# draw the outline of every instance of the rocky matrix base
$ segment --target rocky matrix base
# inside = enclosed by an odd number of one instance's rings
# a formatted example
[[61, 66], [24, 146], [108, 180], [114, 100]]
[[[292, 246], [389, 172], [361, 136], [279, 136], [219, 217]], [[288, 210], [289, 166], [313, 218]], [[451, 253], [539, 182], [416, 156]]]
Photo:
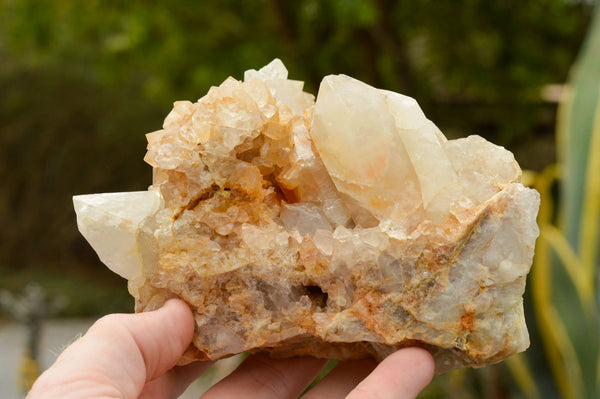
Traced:
[[400, 347], [415, 345], [428, 349], [436, 359], [437, 373], [465, 366], [478, 367], [501, 360], [528, 347], [529, 340], [521, 303], [538, 229], [535, 221], [539, 203], [538, 193], [519, 184], [521, 172], [511, 153], [476, 136], [448, 141], [411, 98], [372, 87], [346, 76], [327, 76], [322, 80], [317, 99], [302, 91], [303, 83], [287, 79], [287, 70], [278, 59], [258, 71], [246, 71], [243, 82], [229, 78], [197, 102], [177, 101], [160, 131], [148, 134], [147, 162], [154, 167], [153, 184], [147, 192], [86, 195], [74, 197], [79, 229], [109, 268], [126, 278], [138, 312], [158, 308], [171, 297], [183, 298], [196, 314], [196, 336], [181, 363], [197, 359], [217, 359], [245, 351], [267, 351], [273, 356], [307, 355], [343, 359], [370, 357], [381, 359]]

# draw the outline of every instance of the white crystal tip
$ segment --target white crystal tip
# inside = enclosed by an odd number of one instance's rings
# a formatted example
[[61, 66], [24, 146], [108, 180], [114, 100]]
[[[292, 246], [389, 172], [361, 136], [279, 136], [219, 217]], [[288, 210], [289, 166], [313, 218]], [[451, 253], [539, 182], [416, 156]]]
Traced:
[[97, 253], [101, 261], [107, 265], [112, 271], [129, 280], [133, 279], [142, 274], [142, 261], [139, 254], [136, 237], [138, 229], [145, 218], [155, 213], [161, 207], [161, 198], [159, 193], [155, 191], [143, 191], [139, 192], [132, 192], [80, 195], [72, 197], [77, 218], [78, 229]]

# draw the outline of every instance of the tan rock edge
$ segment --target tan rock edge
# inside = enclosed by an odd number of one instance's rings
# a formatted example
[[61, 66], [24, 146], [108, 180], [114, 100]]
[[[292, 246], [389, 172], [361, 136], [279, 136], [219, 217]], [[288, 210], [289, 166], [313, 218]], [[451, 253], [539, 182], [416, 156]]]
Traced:
[[79, 229], [109, 268], [129, 280], [129, 290], [136, 300], [136, 311], [155, 310], [171, 297], [183, 298], [195, 312], [196, 336], [181, 363], [197, 359], [217, 359], [241, 352], [267, 351], [273, 356], [307, 355], [343, 359], [367, 357], [383, 358], [396, 349], [411, 345], [423, 346], [435, 356], [437, 373], [465, 366], [478, 367], [501, 360], [528, 347], [529, 339], [523, 313], [522, 298], [538, 232], [536, 217], [539, 204], [539, 193], [518, 183], [522, 172], [510, 152], [475, 136], [449, 141], [425, 116], [414, 99], [372, 87], [344, 75], [324, 77], [315, 103], [313, 96], [302, 91], [303, 83], [287, 79], [287, 70], [278, 59], [258, 71], [246, 71], [243, 82], [229, 78], [197, 102], [177, 101], [160, 131], [149, 133], [146, 160], [153, 168], [153, 185], [145, 192], [83, 195], [74, 197]]

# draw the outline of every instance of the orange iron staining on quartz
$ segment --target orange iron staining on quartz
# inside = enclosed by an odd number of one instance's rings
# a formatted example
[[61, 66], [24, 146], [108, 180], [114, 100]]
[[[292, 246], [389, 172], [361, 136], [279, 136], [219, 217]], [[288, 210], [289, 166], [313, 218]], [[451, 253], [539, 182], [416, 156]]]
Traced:
[[153, 168], [153, 183], [147, 192], [83, 195], [74, 198], [79, 228], [107, 266], [129, 280], [129, 291], [135, 298], [137, 311], [153, 310], [174, 296], [184, 299], [195, 313], [196, 335], [181, 364], [197, 359], [217, 359], [246, 351], [264, 351], [279, 357], [306, 355], [342, 359], [373, 357], [379, 360], [401, 347], [419, 345], [435, 355], [437, 372], [497, 362], [528, 347], [529, 340], [523, 312], [522, 298], [538, 232], [536, 221], [539, 199], [537, 192], [519, 183], [521, 171], [510, 152], [475, 135], [450, 141], [426, 118], [414, 98], [375, 88], [342, 74], [324, 77], [316, 99], [302, 90], [304, 83], [287, 79], [287, 71], [279, 59], [261, 69], [247, 71], [242, 82], [230, 77], [196, 102], [177, 101], [160, 131], [149, 133], [146, 160]]

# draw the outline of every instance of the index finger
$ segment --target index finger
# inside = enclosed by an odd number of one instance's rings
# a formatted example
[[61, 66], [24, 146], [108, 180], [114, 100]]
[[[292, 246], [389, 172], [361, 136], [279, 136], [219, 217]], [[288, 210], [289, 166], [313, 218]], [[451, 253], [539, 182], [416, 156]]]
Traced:
[[354, 390], [350, 392], [346, 399], [363, 399], [367, 398], [390, 399], [413, 399], [427, 386], [433, 377], [434, 373], [434, 362], [432, 356], [426, 350], [419, 348], [404, 348], [392, 354], [382, 361], [369, 376], [362, 381]]

